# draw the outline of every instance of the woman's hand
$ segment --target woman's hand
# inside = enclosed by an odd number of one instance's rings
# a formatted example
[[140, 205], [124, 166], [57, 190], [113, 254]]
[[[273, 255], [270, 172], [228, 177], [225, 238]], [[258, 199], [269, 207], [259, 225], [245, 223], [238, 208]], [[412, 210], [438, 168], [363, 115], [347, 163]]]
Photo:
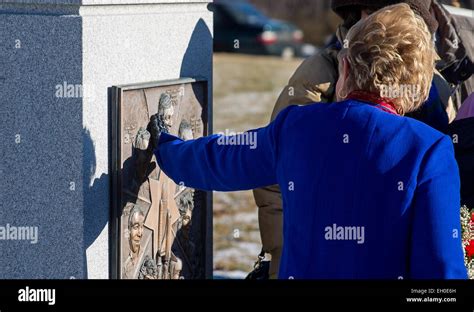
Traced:
[[167, 129], [161, 121], [160, 123], [160, 118], [158, 114], [154, 114], [156, 115], [151, 116], [150, 120], [147, 126], [147, 130], [150, 134], [151, 135], [150, 146], [154, 152], [158, 147], [158, 143], [162, 132], [168, 133]]

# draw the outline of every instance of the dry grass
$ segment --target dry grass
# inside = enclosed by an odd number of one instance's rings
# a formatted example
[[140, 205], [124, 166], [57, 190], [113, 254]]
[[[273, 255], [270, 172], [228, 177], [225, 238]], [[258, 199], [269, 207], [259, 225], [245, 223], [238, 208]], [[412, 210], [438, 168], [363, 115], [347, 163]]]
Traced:
[[[275, 103], [281, 91], [302, 60], [285, 61], [279, 58], [230, 54], [214, 54], [214, 132], [221, 132], [227, 129], [231, 131], [243, 131], [264, 126], [268, 123]], [[214, 269], [222, 271], [243, 271], [247, 272], [251, 270], [261, 248], [260, 235], [258, 229], [257, 209], [251, 191], [214, 194]], [[238, 231], [238, 237], [234, 234]]]
[[272, 110], [281, 90], [287, 83], [291, 75], [302, 61], [296, 60], [285, 61], [280, 58], [275, 57], [253, 56], [234, 54], [215, 54], [214, 59], [214, 131], [218, 132], [230, 129], [237, 131], [242, 131], [266, 125], [269, 121]]

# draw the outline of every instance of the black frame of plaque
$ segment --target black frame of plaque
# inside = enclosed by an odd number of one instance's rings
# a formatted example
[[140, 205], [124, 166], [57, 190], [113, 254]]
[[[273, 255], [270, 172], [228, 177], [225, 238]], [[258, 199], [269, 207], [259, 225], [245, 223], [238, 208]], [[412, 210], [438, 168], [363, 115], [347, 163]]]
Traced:
[[[111, 279], [119, 279], [120, 275], [120, 265], [121, 239], [120, 235], [121, 221], [121, 198], [119, 193], [121, 189], [120, 168], [120, 161], [121, 147], [120, 142], [121, 122], [121, 104], [123, 92], [133, 90], [160, 87], [164, 87], [182, 84], [187, 84], [200, 83], [204, 84], [204, 105], [202, 108], [202, 119], [206, 121], [203, 129], [204, 135], [208, 135], [212, 134], [212, 103], [209, 99], [209, 87], [207, 79], [198, 77], [200, 78], [181, 78], [173, 80], [167, 80], [152, 82], [113, 86], [109, 90], [109, 134], [109, 140], [110, 144], [109, 153], [110, 160], [109, 162], [110, 182], [110, 208], [109, 247], [109, 254], [110, 268], [109, 275]], [[213, 273], [213, 253], [212, 244], [213, 240], [212, 231], [213, 225], [212, 192], [207, 192], [201, 191], [205, 196], [205, 211], [201, 213], [201, 230], [203, 234], [204, 248], [203, 252], [205, 279], [212, 279]]]

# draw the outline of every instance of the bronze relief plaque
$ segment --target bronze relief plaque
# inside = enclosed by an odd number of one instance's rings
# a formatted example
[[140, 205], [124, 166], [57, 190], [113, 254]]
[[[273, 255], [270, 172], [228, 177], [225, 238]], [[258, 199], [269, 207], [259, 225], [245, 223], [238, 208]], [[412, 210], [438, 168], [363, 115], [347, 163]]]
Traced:
[[168, 129], [170, 133], [186, 140], [197, 138], [209, 133], [209, 115], [207, 81], [184, 78], [178, 80], [144, 84], [112, 87], [112, 136], [112, 219], [111, 226], [112, 264], [112, 277], [124, 279], [201, 279], [210, 277], [212, 273], [211, 234], [212, 224], [211, 194], [176, 184], [160, 170], [155, 157], [149, 150], [150, 135], [146, 129], [151, 116], [158, 113], [159, 119]]

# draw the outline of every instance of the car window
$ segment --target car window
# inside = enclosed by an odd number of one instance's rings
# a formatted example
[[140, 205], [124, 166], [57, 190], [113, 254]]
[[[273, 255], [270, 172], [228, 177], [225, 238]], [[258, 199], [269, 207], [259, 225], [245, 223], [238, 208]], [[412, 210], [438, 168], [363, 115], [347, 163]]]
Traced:
[[222, 5], [211, 4], [210, 9], [214, 14], [213, 13], [214, 19], [214, 27], [219, 28], [230, 26], [232, 25], [234, 21], [232, 16], [229, 16], [229, 13], [224, 9]]
[[222, 10], [218, 7], [213, 7], [214, 15], [214, 25], [216, 26], [220, 26], [225, 25], [225, 18], [223, 18]]
[[259, 25], [268, 23], [269, 19], [265, 15], [252, 5], [244, 2], [236, 3], [226, 5], [226, 9], [231, 16], [240, 24], [246, 24]]

